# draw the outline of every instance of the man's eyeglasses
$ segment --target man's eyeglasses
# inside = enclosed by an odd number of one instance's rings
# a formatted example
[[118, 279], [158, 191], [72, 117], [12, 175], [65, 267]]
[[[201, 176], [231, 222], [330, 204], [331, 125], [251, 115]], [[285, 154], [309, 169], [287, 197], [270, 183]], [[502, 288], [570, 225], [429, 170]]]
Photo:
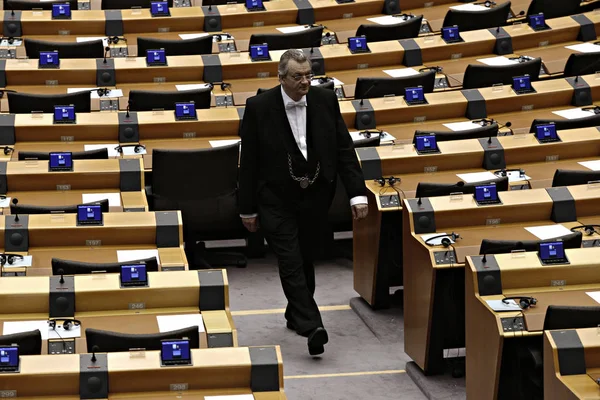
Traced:
[[297, 82], [299, 82], [305, 79], [309, 81], [310, 81], [314, 78], [314, 74], [310, 73], [312, 74], [303, 75], [301, 74], [297, 74], [290, 76], [291, 79]]

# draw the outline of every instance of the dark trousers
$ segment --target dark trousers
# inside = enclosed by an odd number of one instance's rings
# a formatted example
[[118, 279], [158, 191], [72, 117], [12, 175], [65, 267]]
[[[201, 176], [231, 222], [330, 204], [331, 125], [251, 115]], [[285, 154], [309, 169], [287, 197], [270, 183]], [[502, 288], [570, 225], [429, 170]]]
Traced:
[[292, 323], [300, 334], [307, 333], [323, 325], [318, 307], [314, 299], [315, 287], [315, 277], [313, 261], [315, 252], [321, 244], [322, 230], [327, 220], [327, 213], [330, 202], [329, 189], [328, 185], [316, 183], [307, 190], [293, 188], [287, 191], [283, 191], [278, 194], [268, 189], [260, 196], [259, 207], [259, 214], [260, 226], [271, 249], [277, 257], [281, 282], [288, 304], [285, 314], [286, 319]]

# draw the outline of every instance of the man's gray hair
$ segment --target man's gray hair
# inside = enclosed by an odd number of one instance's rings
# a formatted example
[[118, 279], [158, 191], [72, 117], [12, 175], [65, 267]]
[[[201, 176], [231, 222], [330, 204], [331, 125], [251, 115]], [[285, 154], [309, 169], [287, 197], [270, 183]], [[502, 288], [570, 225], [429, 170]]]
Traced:
[[302, 63], [309, 62], [310, 64], [310, 59], [306, 56], [302, 50], [295, 49], [288, 50], [281, 56], [278, 67], [278, 75], [281, 77], [286, 76], [288, 72], [288, 65], [290, 58], [298, 63]]

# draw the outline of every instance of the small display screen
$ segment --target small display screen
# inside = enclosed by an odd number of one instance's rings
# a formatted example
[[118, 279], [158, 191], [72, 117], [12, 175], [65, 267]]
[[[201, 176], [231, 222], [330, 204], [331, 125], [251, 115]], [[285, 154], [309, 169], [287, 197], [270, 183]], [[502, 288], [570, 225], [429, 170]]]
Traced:
[[363, 52], [368, 51], [367, 45], [367, 41], [366, 37], [352, 37], [348, 39], [348, 40], [350, 51], [354, 53], [355, 52]]
[[412, 87], [410, 88], [405, 88], [405, 99], [407, 103], [422, 102], [424, 101], [424, 95], [423, 88], [421, 87]]
[[475, 198], [477, 202], [494, 202], [498, 201], [497, 189], [495, 184], [490, 185], [475, 186]]
[[261, 10], [264, 8], [262, 0], [246, 0], [246, 8], [249, 10]]
[[78, 224], [102, 224], [102, 213], [100, 205], [78, 205]]
[[72, 156], [72, 152], [51, 152], [49, 155], [49, 169], [52, 171], [71, 170], [73, 169]]
[[151, 2], [151, 8], [150, 6], [152, 16], [162, 16], [169, 15], [168, 1], [159, 1], [157, 2]]
[[268, 46], [267, 44], [264, 44], [260, 45], [254, 45], [250, 46], [250, 55], [252, 60], [262, 60], [269, 59], [269, 53]]
[[186, 103], [175, 103], [175, 115], [177, 120], [192, 119], [197, 119], [195, 106], [195, 102], [190, 102]]
[[122, 286], [147, 286], [148, 282], [147, 275], [146, 265], [142, 264], [137, 264], [135, 265], [125, 265], [121, 266], [121, 272], [120, 277]]
[[422, 152], [437, 151], [437, 145], [435, 135], [420, 135], [415, 137], [415, 142], [417, 151]]
[[147, 50], [146, 56], [147, 64], [150, 65], [165, 65], [166, 63], [166, 54], [164, 49], [157, 49], [155, 50]]
[[59, 55], [57, 51], [53, 51], [47, 52], [42, 50], [39, 54], [39, 63], [40, 67], [57, 67], [59, 64]]
[[557, 139], [556, 127], [555, 124], [544, 124], [540, 125], [536, 125], [536, 135], [539, 140], [548, 140]]
[[530, 26], [534, 29], [544, 28], [545, 26], [545, 20], [543, 12], [538, 14], [529, 16], [529, 20]]
[[19, 346], [0, 346], [0, 370], [10, 371], [11, 370], [17, 370], [19, 366]]
[[70, 18], [71, 16], [71, 11], [69, 2], [64, 4], [53, 4], [52, 7], [52, 18]]
[[181, 339], [183, 340], [166, 340], [162, 341], [161, 352], [161, 361], [163, 365], [187, 365], [191, 364], [191, 358], [190, 345], [189, 340]]
[[75, 121], [75, 110], [74, 106], [54, 106], [54, 123], [71, 123]]
[[565, 260], [565, 254], [564, 249], [563, 242], [558, 241], [556, 242], [544, 242], [540, 243], [539, 254], [542, 261], [551, 260]]
[[531, 91], [532, 88], [531, 85], [530, 77], [526, 75], [525, 76], [515, 77], [513, 77], [513, 89], [517, 92], [522, 92]]
[[448, 42], [451, 42], [459, 40], [459, 29], [456, 25], [451, 27], [446, 27], [442, 28], [442, 39]]

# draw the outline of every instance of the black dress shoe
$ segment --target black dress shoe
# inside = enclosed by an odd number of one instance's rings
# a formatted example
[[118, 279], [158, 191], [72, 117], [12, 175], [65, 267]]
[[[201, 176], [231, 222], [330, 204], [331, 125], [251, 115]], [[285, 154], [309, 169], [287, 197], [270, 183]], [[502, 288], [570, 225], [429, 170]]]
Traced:
[[307, 342], [309, 351], [309, 354], [313, 356], [321, 354], [324, 352], [324, 346], [328, 341], [328, 335], [326, 330], [322, 327], [318, 327], [309, 334]]

